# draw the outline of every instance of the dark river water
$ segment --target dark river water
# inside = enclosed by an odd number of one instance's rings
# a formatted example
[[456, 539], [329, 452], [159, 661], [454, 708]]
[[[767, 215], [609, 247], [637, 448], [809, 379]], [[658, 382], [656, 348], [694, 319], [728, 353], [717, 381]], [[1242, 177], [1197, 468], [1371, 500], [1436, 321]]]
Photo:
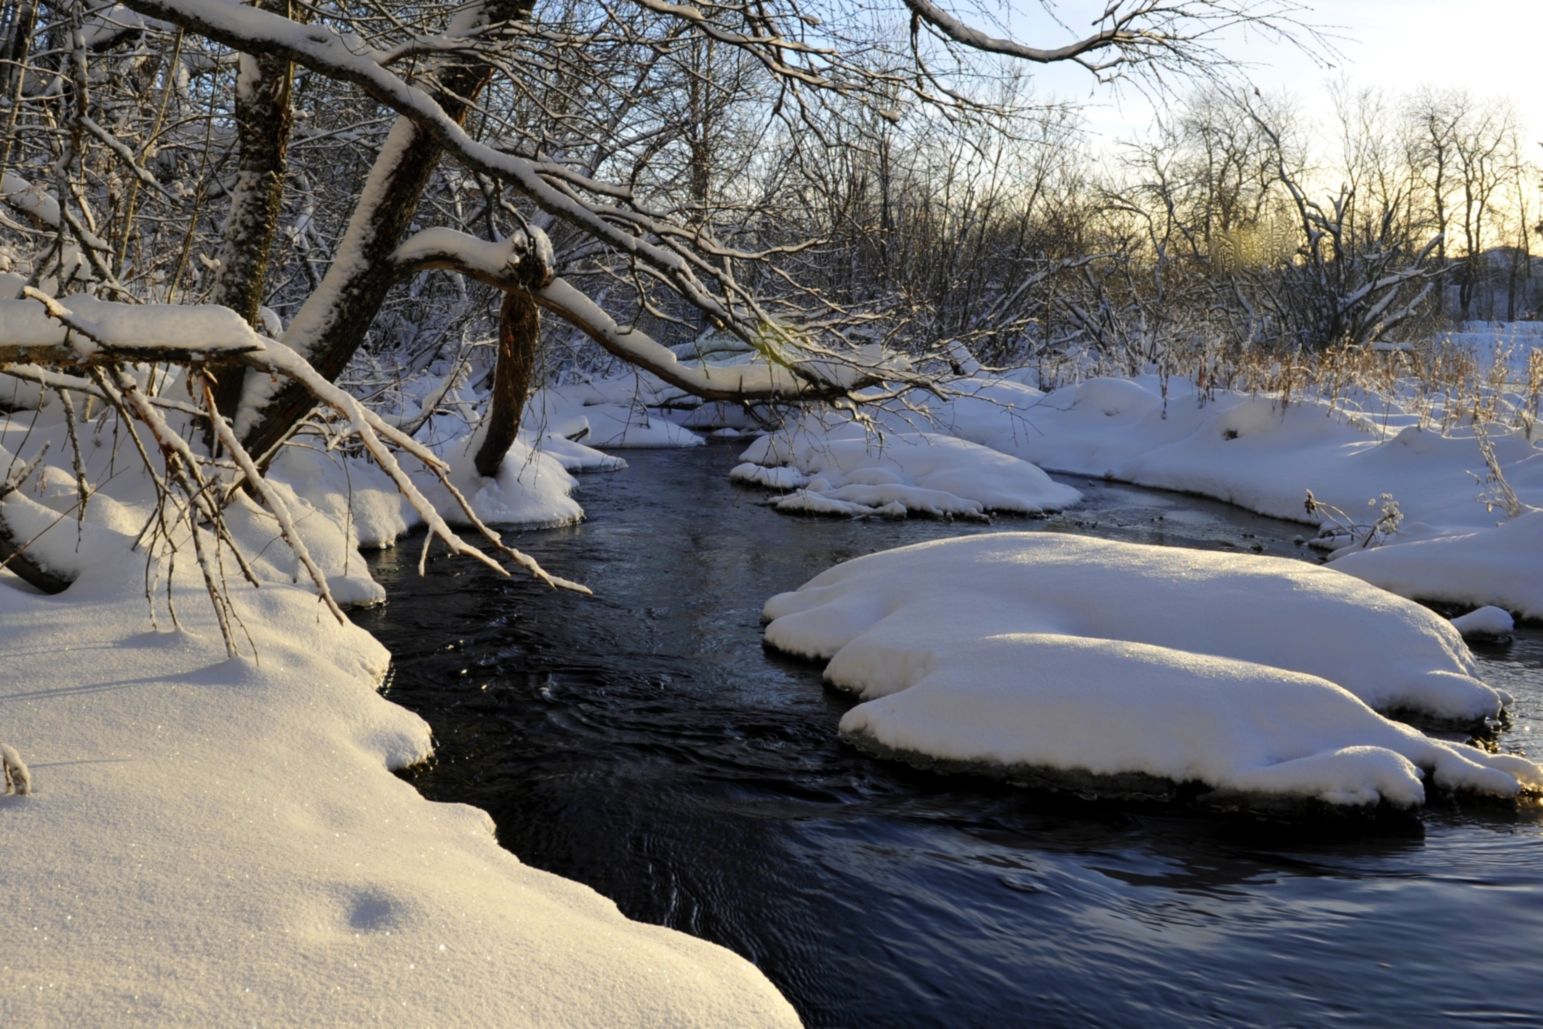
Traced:
[[[777, 515], [725, 478], [738, 450], [721, 445], [695, 451], [628, 452], [631, 470], [582, 479], [588, 522], [577, 527], [514, 534], [514, 541], [553, 570], [591, 585], [594, 599], [549, 592], [524, 579], [502, 580], [466, 561], [438, 560], [420, 580], [413, 545], [374, 561], [391, 603], [356, 617], [396, 655], [390, 698], [423, 714], [435, 728], [438, 759], [408, 775], [429, 798], [475, 804], [493, 815], [503, 844], [527, 863], [592, 885], [633, 918], [662, 923], [723, 944], [756, 962], [811, 1024], [1071, 1025], [1543, 1024], [1543, 815], [1441, 808], [1416, 825], [1330, 832], [1081, 802], [971, 779], [946, 778], [865, 756], [839, 741], [835, 724], [851, 702], [822, 685], [818, 669], [762, 650], [761, 603], [841, 560], [910, 542], [991, 529], [1070, 531], [1148, 542], [1300, 553], [1291, 539], [1303, 529], [1197, 499], [1077, 479], [1089, 502], [1055, 519], [998, 519], [995, 524], [813, 520]], [[1516, 725], [1500, 745], [1543, 756], [1543, 631], [1481, 653], [1489, 680], [1517, 694]]]

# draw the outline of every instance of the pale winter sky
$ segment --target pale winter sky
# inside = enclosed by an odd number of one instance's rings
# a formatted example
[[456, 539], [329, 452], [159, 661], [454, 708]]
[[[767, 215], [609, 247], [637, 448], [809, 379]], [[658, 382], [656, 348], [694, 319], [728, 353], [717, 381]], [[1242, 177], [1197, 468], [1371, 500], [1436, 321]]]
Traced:
[[[1525, 140], [1534, 147], [1533, 156], [1543, 160], [1543, 90], [1543, 0], [1309, 0], [1302, 16], [1336, 37], [1340, 54], [1329, 68], [1320, 66], [1304, 53], [1252, 32], [1234, 31], [1224, 39], [1223, 51], [1249, 64], [1248, 75], [1266, 92], [1285, 91], [1301, 103], [1305, 113], [1328, 117], [1331, 111], [1325, 86], [1342, 75], [1354, 86], [1376, 86], [1398, 95], [1425, 86], [1464, 88], [1477, 98], [1506, 97], [1516, 106]], [[1057, 67], [1040, 70], [1035, 79], [1042, 88], [1068, 99], [1085, 100], [1100, 106], [1089, 112], [1090, 128], [1104, 136], [1130, 135], [1151, 120], [1151, 104], [1137, 91], [1123, 88], [1115, 98], [1078, 68]], [[1070, 38], [1066, 30], [1055, 28], [1044, 13], [1014, 19], [1013, 32], [1026, 43], [1055, 44]], [[1083, 35], [1105, 0], [1061, 0], [1053, 8], [1071, 30]]]

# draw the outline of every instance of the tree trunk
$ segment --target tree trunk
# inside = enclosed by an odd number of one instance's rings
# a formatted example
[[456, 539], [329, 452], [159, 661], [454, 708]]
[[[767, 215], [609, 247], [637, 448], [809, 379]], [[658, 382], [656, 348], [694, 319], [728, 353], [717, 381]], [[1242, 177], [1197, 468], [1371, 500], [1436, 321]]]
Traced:
[[[358, 349], [398, 273], [388, 258], [409, 228], [419, 200], [441, 156], [442, 146], [405, 116], [397, 118], [367, 180], [338, 251], [319, 288], [311, 295], [286, 332], [284, 340], [324, 376], [335, 381]], [[247, 449], [265, 460], [314, 406], [314, 397], [291, 381], [273, 385], [259, 380], [246, 388], [238, 428]], [[485, 62], [447, 57], [439, 68], [418, 80], [448, 115], [461, 122], [493, 73]], [[535, 0], [487, 0], [476, 14], [485, 25], [527, 15]]]
[[[242, 55], [240, 59], [236, 92], [236, 123], [239, 152], [237, 182], [221, 248], [220, 267], [210, 302], [230, 307], [255, 328], [260, 328], [259, 308], [262, 302], [270, 253], [281, 215], [292, 115], [290, 102], [293, 64], [273, 55]], [[213, 391], [216, 404], [221, 413], [233, 418], [242, 395], [244, 368], [226, 368]], [[272, 13], [293, 16], [289, 0], [255, 0], [254, 6]]]
[[475, 467], [480, 475], [490, 478], [495, 477], [506, 453], [515, 440], [526, 400], [533, 381], [541, 327], [540, 310], [528, 294], [521, 290], [505, 291], [500, 313], [499, 346], [491, 399], [483, 438], [475, 457]]

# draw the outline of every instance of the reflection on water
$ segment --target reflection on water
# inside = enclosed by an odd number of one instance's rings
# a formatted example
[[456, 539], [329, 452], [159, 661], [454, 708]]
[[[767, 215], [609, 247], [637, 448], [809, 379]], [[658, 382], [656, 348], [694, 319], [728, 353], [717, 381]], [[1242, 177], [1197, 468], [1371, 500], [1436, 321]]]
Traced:
[[[758, 963], [812, 1024], [913, 1023], [1155, 1024], [1481, 1021], [1538, 1025], [1543, 1013], [1531, 952], [1543, 935], [1543, 819], [1447, 808], [1402, 832], [1344, 837], [1046, 797], [984, 781], [945, 778], [866, 757], [838, 741], [835, 724], [850, 702], [821, 685], [817, 669], [761, 649], [760, 604], [842, 559], [922, 539], [1001, 528], [1079, 531], [1137, 541], [1293, 552], [1298, 528], [1189, 498], [1082, 480], [1089, 503], [1051, 520], [1000, 519], [994, 527], [931, 522], [861, 523], [780, 517], [725, 479], [734, 451], [713, 446], [702, 451], [628, 454], [632, 471], [583, 479], [587, 524], [519, 535], [518, 544], [555, 571], [591, 584], [598, 597], [584, 599], [492, 576], [468, 562], [438, 561], [420, 581], [410, 559], [384, 554], [374, 568], [393, 598], [388, 608], [358, 616], [397, 656], [392, 698], [423, 713], [435, 727], [439, 758], [410, 776], [429, 797], [473, 803], [493, 814], [503, 843], [528, 863], [591, 884], [636, 918], [667, 924], [725, 944]], [[1543, 633], [1527, 631], [1511, 646], [1482, 652], [1488, 678], [1517, 695], [1517, 727], [1501, 744], [1543, 754]]]

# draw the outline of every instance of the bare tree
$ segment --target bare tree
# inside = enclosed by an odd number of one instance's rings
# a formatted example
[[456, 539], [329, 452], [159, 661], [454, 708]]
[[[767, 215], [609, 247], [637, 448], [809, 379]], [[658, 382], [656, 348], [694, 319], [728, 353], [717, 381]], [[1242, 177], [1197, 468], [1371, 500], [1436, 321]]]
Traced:
[[[517, 417], [543, 310], [574, 326], [609, 352], [705, 399], [850, 398], [877, 370], [847, 360], [845, 330], [873, 317], [796, 274], [816, 239], [768, 239], [762, 189], [736, 183], [732, 170], [776, 158], [752, 146], [734, 152], [726, 126], [757, 129], [762, 145], [782, 145], [804, 133], [827, 143], [842, 124], [888, 125], [909, 111], [943, 129], [1000, 125], [1004, 106], [977, 88], [986, 54], [1033, 62], [1076, 61], [1100, 76], [1197, 71], [1212, 62], [1214, 33], [1242, 20], [1294, 39], [1296, 5], [1278, 0], [1115, 0], [1084, 35], [1042, 49], [987, 31], [928, 1], [895, 6], [911, 32], [891, 35], [868, 13], [785, 0], [699, 4], [435, 0], [419, 5], [131, 0], [121, 5], [5, 5], [0, 53], [10, 97], [3, 155], [6, 259], [55, 325], [89, 335], [71, 292], [127, 303], [209, 298], [234, 310], [254, 342], [237, 359], [149, 346], [143, 338], [91, 351], [0, 347], [4, 372], [111, 408], [155, 439], [144, 458], [188, 522], [215, 526], [234, 481], [261, 493], [262, 466], [320, 403], [344, 421], [378, 460], [390, 435], [334, 386], [404, 282], [419, 290], [426, 271], [455, 272], [453, 294], [465, 302], [469, 281], [503, 294], [499, 387], [479, 469], [496, 468]], [[937, 237], [955, 251], [992, 248], [1005, 217], [1000, 165], [971, 163], [988, 149], [975, 144], [944, 182], [954, 226]], [[681, 362], [640, 324], [679, 321], [686, 314], [739, 335], [761, 353], [763, 365], [734, 372]], [[887, 144], [878, 165], [878, 253], [892, 259], [898, 162]], [[980, 269], [946, 263], [933, 297], [988, 294]], [[147, 360], [187, 367], [180, 399], [161, 392], [162, 376], [126, 379], [128, 365]], [[158, 411], [167, 402], [207, 429], [208, 447], [185, 441]], [[586, 278], [617, 284], [607, 308], [578, 287]], [[883, 370], [899, 387], [926, 381], [914, 372]], [[12, 560], [26, 544], [9, 533]]]

